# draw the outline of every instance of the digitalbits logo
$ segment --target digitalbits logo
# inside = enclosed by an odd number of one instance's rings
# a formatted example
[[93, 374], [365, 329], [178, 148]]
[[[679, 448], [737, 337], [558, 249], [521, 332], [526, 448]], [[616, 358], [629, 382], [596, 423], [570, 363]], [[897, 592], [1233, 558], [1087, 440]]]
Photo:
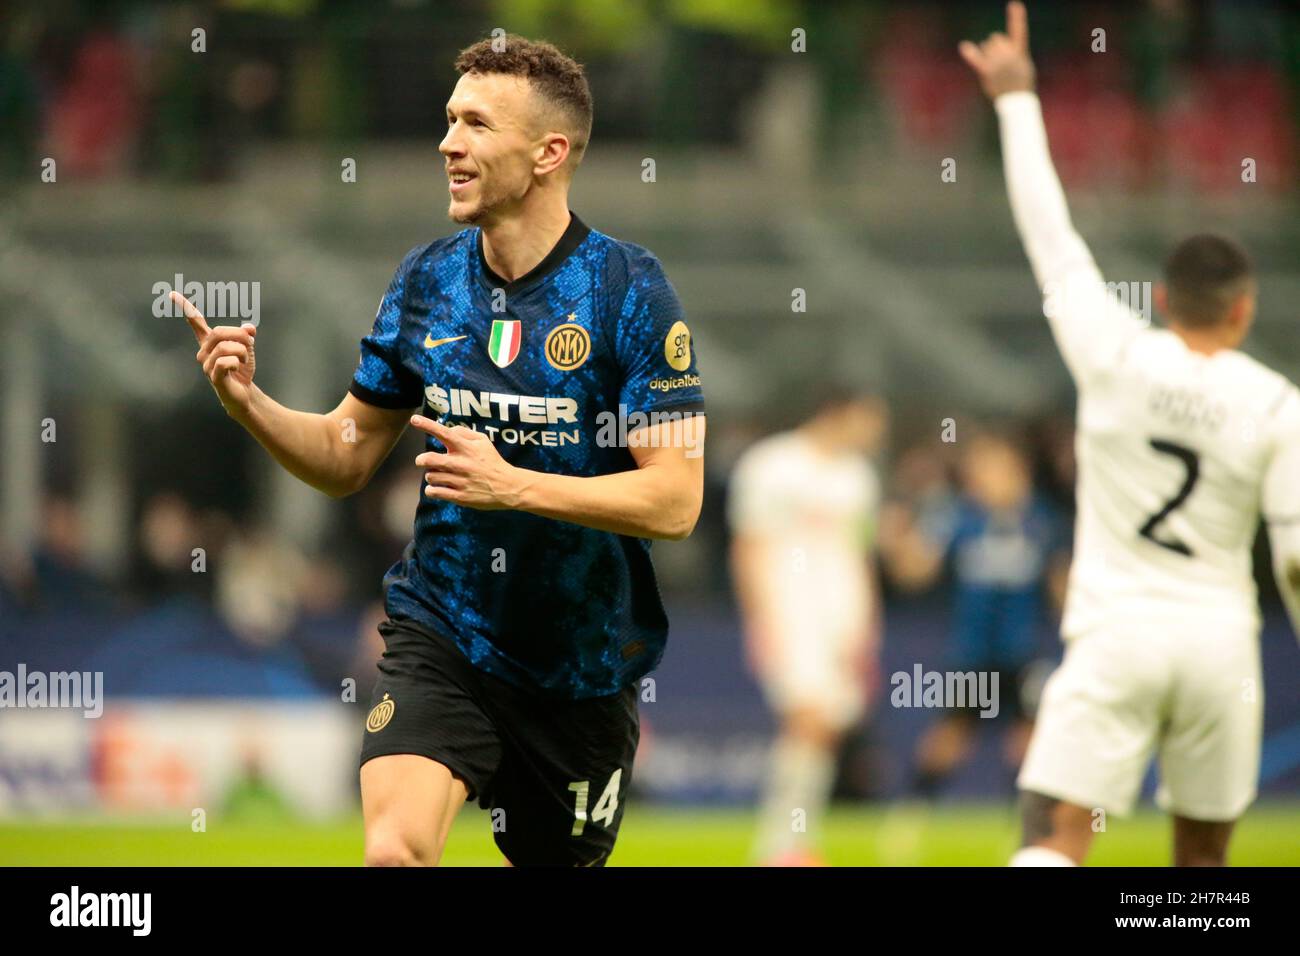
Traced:
[[690, 349], [690, 332], [685, 323], [679, 320], [670, 329], [665, 339], [664, 352], [667, 363], [674, 369], [678, 371], [684, 371], [689, 368], [691, 362]]

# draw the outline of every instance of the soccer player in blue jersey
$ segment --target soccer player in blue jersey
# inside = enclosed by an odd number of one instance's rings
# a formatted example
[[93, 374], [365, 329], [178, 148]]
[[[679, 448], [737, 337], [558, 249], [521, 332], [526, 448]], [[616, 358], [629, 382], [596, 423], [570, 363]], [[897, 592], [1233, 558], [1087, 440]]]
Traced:
[[[1021, 763], [1032, 727], [1032, 687], [1042, 631], [1050, 616], [1046, 597], [1063, 595], [1069, 555], [1065, 529], [1052, 507], [1034, 488], [1031, 462], [1023, 447], [1010, 434], [988, 431], [966, 438], [960, 461], [962, 493], [946, 506], [923, 509], [913, 519], [902, 505], [888, 537], [887, 560], [895, 582], [908, 590], [931, 586], [951, 567], [954, 603], [948, 667], [952, 672], [987, 672], [999, 675], [999, 714], [1009, 721], [1002, 758], [1013, 779]], [[973, 706], [948, 710], [927, 730], [918, 743], [914, 789], [921, 798], [935, 799], [973, 750], [982, 713]]]
[[427, 433], [426, 451], [414, 459], [422, 482], [413, 540], [385, 578], [385, 651], [364, 735], [360, 770], [368, 865], [436, 865], [455, 814], [469, 798], [490, 809], [495, 840], [510, 864], [603, 865], [615, 844], [639, 733], [637, 702], [640, 678], [658, 665], [668, 626], [650, 561], [650, 539], [680, 539], [691, 533], [702, 503], [703, 395], [683, 310], [657, 259], [649, 251], [590, 229], [568, 210], [569, 184], [587, 146], [592, 123], [592, 98], [581, 66], [550, 45], [510, 36], [471, 45], [455, 61], [460, 78], [446, 107], [447, 133], [440, 146], [449, 180], [450, 218], [468, 228], [410, 251], [383, 297], [347, 396], [327, 415], [281, 407], [253, 384], [255, 328], [208, 327], [200, 313], [177, 296], [200, 343], [198, 358], [226, 410], [289, 472], [333, 497], [354, 493], [367, 483], [408, 423]]

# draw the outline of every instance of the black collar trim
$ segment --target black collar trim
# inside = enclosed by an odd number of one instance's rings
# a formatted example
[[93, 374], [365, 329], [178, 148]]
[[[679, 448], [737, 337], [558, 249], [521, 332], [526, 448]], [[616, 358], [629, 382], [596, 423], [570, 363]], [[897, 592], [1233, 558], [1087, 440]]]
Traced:
[[507, 281], [495, 273], [487, 263], [483, 249], [483, 233], [480, 227], [477, 238], [477, 252], [483, 276], [495, 288], [502, 288], [507, 295], [511, 295], [542, 280], [559, 267], [578, 247], [592, 230], [570, 210], [570, 221], [565, 231], [556, 244], [538, 265], [522, 276], [512, 281]]

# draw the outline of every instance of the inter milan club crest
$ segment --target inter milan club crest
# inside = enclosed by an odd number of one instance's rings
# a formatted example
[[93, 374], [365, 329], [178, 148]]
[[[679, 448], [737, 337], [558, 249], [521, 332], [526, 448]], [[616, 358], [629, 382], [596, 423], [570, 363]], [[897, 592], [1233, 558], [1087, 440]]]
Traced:
[[502, 368], [512, 363], [519, 354], [521, 339], [521, 324], [519, 320], [511, 320], [495, 319], [493, 323], [488, 348], [489, 355], [494, 364]]
[[385, 693], [383, 699], [373, 707], [367, 718], [366, 725], [368, 732], [375, 733], [383, 729], [390, 721], [395, 711], [395, 702], [391, 700], [389, 694]]
[[576, 313], [569, 313], [567, 322], [552, 329], [546, 338], [544, 349], [547, 360], [556, 369], [567, 371], [575, 369], [585, 362], [591, 351], [591, 341], [588, 331], [577, 323]]

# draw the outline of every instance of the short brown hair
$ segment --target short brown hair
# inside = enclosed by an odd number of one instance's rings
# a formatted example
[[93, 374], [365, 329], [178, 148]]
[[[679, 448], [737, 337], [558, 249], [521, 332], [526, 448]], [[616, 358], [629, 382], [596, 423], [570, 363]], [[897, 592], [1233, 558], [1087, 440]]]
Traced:
[[575, 163], [581, 160], [590, 138], [593, 113], [592, 97], [583, 66], [546, 41], [534, 41], [512, 34], [501, 37], [481, 40], [461, 51], [454, 64], [460, 74], [499, 74], [525, 77], [540, 97], [559, 112], [569, 124], [570, 151]]
[[1224, 320], [1234, 300], [1248, 290], [1253, 271], [1249, 257], [1242, 247], [1228, 238], [1211, 234], [1200, 234], [1185, 239], [1174, 249], [1165, 263], [1164, 274], [1168, 295], [1168, 307], [1172, 317], [1181, 324], [1190, 327], [1210, 327]]

